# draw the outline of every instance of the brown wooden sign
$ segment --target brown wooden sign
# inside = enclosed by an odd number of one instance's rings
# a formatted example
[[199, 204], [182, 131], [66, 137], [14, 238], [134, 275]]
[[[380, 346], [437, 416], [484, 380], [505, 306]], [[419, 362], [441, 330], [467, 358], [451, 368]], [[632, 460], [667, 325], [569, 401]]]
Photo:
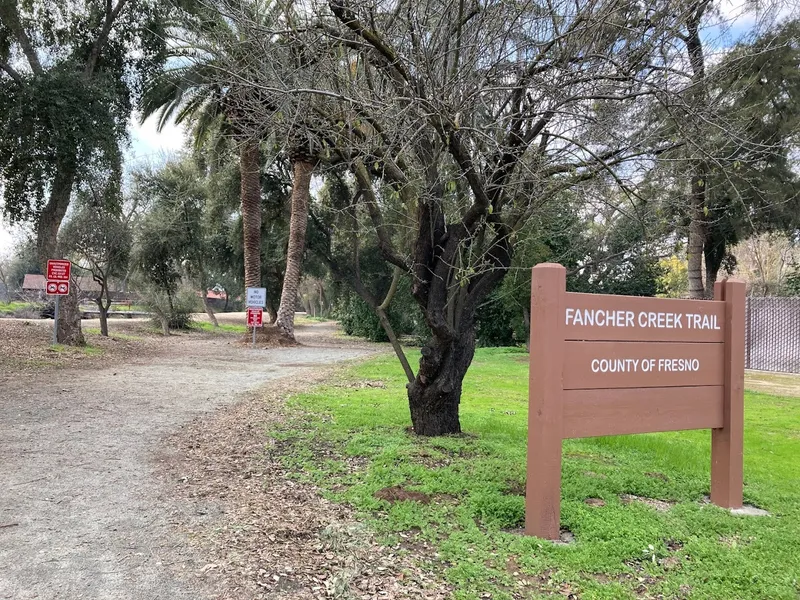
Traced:
[[570, 438], [706, 428], [712, 430], [711, 501], [729, 509], [742, 506], [742, 459], [745, 283], [732, 279], [716, 283], [714, 301], [682, 300], [566, 293], [566, 270], [558, 264], [540, 264], [533, 268], [532, 284], [528, 456], [526, 500], [526, 534], [554, 540], [560, 536], [561, 440]]

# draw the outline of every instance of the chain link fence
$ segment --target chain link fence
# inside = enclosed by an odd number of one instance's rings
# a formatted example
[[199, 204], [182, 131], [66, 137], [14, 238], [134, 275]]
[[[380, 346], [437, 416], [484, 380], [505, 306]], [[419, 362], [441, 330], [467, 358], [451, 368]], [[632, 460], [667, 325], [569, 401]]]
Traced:
[[794, 373], [800, 373], [800, 297], [747, 297], [745, 363], [746, 368], [759, 370]]

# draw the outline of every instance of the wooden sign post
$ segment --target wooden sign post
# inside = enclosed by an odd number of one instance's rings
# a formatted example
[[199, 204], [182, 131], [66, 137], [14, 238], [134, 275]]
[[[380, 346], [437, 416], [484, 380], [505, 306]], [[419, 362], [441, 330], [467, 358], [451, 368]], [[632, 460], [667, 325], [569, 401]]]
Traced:
[[556, 540], [560, 534], [561, 469], [562, 439], [704, 428], [712, 429], [711, 502], [726, 508], [742, 507], [742, 469], [745, 283], [734, 279], [716, 283], [714, 301], [669, 299], [566, 293], [566, 271], [561, 265], [545, 263], [532, 268], [531, 337], [525, 534]]

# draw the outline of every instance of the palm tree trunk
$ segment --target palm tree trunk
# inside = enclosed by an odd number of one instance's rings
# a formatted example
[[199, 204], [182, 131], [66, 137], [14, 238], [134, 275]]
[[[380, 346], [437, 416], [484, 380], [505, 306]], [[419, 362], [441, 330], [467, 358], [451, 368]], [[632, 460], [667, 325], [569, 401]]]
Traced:
[[313, 170], [313, 164], [305, 160], [294, 160], [293, 169], [294, 183], [291, 196], [291, 211], [289, 241], [287, 255], [286, 270], [276, 324], [280, 332], [285, 336], [294, 340], [294, 316], [297, 299], [297, 292], [300, 279], [303, 255], [305, 248], [305, 238], [307, 225], [310, 196], [310, 183]]
[[241, 202], [241, 210], [243, 225], [243, 239], [245, 287], [261, 287], [261, 263], [260, 258], [261, 244], [261, 198], [259, 150], [257, 142], [249, 140], [242, 143], [240, 148]]

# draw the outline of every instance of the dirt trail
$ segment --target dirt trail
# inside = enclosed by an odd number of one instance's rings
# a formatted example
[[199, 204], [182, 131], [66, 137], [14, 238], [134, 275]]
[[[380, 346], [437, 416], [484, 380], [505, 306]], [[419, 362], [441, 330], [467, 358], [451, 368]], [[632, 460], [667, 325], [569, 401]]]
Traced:
[[297, 377], [312, 366], [360, 357], [375, 349], [337, 344], [329, 337], [331, 326], [309, 326], [316, 343], [293, 348], [254, 350], [236, 344], [234, 337], [192, 335], [165, 340], [156, 356], [137, 356], [131, 362], [97, 370], [64, 370], [14, 379], [0, 387], [0, 599], [204, 600], [215, 592], [195, 577], [199, 560], [170, 528], [168, 507], [158, 503], [159, 485], [153, 476], [151, 456], [162, 437], [196, 416], [232, 402], [243, 393], [276, 378]]

